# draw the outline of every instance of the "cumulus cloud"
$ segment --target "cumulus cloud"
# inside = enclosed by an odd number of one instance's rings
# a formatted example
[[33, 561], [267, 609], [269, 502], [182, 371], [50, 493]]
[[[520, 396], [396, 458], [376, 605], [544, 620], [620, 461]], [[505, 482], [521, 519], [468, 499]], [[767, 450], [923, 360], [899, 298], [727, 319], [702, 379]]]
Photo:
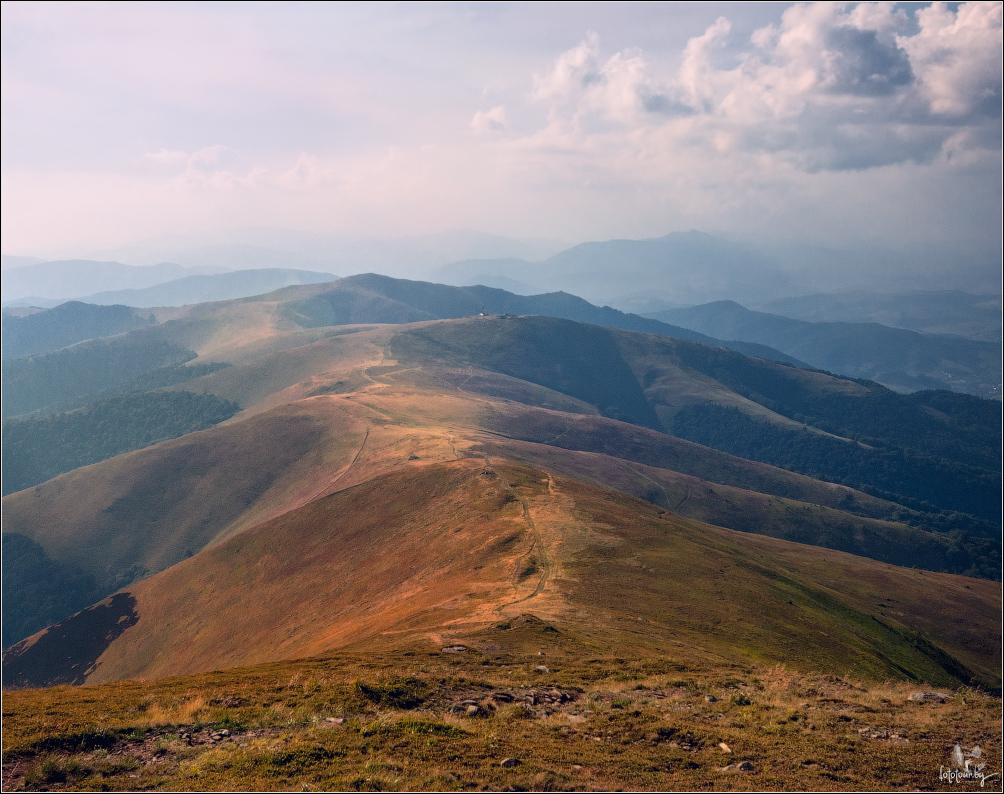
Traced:
[[[532, 98], [549, 106], [549, 129], [534, 136], [541, 142], [592, 148], [619, 129], [646, 160], [645, 146], [703, 147], [707, 153], [744, 151], [779, 156], [804, 171], [862, 169], [904, 162], [928, 162], [954, 147], [999, 138], [1001, 87], [1001, 4], [967, 3], [954, 12], [941, 3], [917, 12], [917, 30], [908, 34], [909, 19], [891, 3], [868, 3], [849, 8], [836, 4], [795, 5], [784, 12], [780, 25], [758, 29], [733, 69], [716, 66], [715, 52], [725, 44], [731, 32], [730, 21], [720, 16], [702, 35], [689, 39], [676, 74], [656, 75], [639, 53], [628, 51], [601, 58], [599, 37], [593, 34], [557, 58], [549, 72], [535, 77]], [[988, 123], [997, 134], [972, 134]]]
[[897, 38], [898, 43], [909, 55], [912, 65], [919, 77], [923, 93], [933, 113], [951, 116], [963, 116], [975, 113], [992, 117], [1000, 114], [1001, 104], [1002, 37], [1002, 5], [996, 2], [982, 3], [975, 2], [962, 5], [954, 14], [943, 2], [917, 12], [920, 30], [915, 36]]

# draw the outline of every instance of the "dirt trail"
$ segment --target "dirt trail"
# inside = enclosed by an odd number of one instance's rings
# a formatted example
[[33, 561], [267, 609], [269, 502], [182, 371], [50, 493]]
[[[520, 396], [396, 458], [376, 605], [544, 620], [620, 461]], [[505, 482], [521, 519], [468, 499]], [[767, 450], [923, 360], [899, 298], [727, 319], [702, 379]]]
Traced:
[[[510, 483], [492, 467], [486, 455], [485, 463], [514, 494], [521, 504], [524, 520], [530, 530], [533, 540], [530, 549], [517, 559], [521, 560], [529, 556], [536, 550], [541, 571], [541, 575], [534, 589], [530, 594], [499, 605], [495, 608], [496, 612], [501, 612], [504, 608], [525, 602], [538, 596], [543, 590], [550, 576], [550, 564], [548, 559], [546, 547], [531, 514], [528, 502], [513, 489]], [[549, 473], [548, 478], [548, 493], [553, 497], [553, 483]]]
[[330, 480], [311, 496], [307, 497], [288, 507], [286, 512], [303, 506], [333, 492], [331, 489], [354, 467], [369, 437], [370, 427], [367, 426], [361, 443], [352, 459], [334, 478]]

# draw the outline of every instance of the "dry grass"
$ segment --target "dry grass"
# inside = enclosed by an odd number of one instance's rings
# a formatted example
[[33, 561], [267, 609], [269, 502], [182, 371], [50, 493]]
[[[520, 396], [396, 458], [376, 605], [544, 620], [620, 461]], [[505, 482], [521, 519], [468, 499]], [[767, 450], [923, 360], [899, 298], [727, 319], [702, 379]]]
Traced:
[[[985, 772], [1001, 772], [1000, 699], [976, 690], [957, 690], [946, 704], [909, 702], [910, 685], [804, 674], [782, 666], [754, 666], [722, 672], [713, 668], [640, 676], [632, 686], [614, 680], [626, 669], [642, 670], [654, 661], [646, 658], [567, 663], [543, 684], [530, 688], [514, 670], [537, 660], [534, 652], [487, 665], [479, 658], [450, 659], [400, 654], [342, 656], [162, 680], [6, 693], [4, 700], [4, 790], [303, 790], [498, 790], [723, 789], [898, 790], [947, 787], [937, 777], [955, 743], [981, 746]], [[489, 704], [488, 694], [506, 691], [519, 701], [532, 691], [539, 702], [528, 710], [520, 702]], [[379, 692], [415, 695], [409, 708], [382, 706]], [[546, 703], [539, 698], [554, 687], [570, 696], [566, 702]], [[476, 717], [456, 712], [465, 699], [482, 704]], [[753, 772], [721, 772], [722, 767], [745, 760], [753, 764]]]

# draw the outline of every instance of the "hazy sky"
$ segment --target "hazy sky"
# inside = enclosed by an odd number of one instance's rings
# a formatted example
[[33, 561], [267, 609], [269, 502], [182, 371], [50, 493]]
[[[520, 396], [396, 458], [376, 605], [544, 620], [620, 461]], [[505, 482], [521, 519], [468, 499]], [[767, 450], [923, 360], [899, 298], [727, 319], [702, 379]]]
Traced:
[[508, 235], [578, 240], [653, 236], [691, 228], [831, 243], [940, 244], [992, 250], [1000, 243], [1002, 4], [914, 5], [547, 4], [2, 3], [2, 232], [4, 253], [33, 254], [116, 246], [154, 235], [257, 225], [329, 232], [399, 236], [468, 228]]

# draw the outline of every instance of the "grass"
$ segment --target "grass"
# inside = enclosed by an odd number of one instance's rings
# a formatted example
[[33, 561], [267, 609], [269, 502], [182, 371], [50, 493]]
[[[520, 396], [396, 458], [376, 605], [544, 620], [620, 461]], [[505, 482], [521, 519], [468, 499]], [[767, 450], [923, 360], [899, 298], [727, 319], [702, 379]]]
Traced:
[[[3, 708], [3, 790], [490, 790], [859, 789], [939, 788], [938, 773], [954, 744], [980, 745], [988, 771], [1001, 771], [1000, 699], [975, 689], [958, 689], [945, 704], [908, 701], [915, 685], [800, 673], [780, 665], [661, 673], [668, 665], [656, 658], [606, 657], [566, 664], [543, 685], [528, 685], [522, 672], [537, 656], [513, 654], [486, 666], [478, 658], [449, 659], [389, 652], [383, 655], [353, 654], [151, 681], [5, 693]], [[469, 699], [480, 703], [478, 716], [459, 716], [455, 707]], [[721, 772], [722, 767], [747, 760], [754, 772]], [[566, 702], [544, 702], [552, 688], [569, 695]], [[507, 693], [514, 702], [491, 702], [494, 693]], [[537, 707], [523, 707], [528, 694], [536, 695]], [[404, 692], [408, 706], [389, 705]]]

